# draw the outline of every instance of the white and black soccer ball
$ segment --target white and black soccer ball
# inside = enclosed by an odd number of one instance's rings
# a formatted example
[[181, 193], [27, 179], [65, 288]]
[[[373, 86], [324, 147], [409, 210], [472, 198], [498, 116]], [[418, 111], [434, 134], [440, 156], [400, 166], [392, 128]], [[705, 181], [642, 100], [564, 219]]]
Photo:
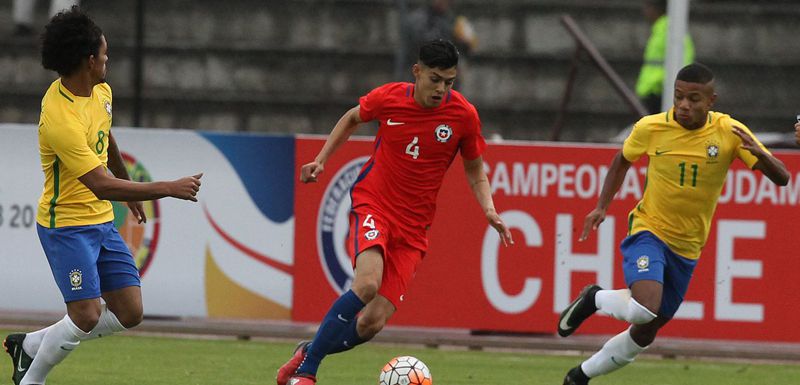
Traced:
[[379, 385], [432, 385], [432, 377], [428, 368], [422, 361], [414, 357], [408, 356], [402, 356], [391, 359], [382, 369], [379, 380]]

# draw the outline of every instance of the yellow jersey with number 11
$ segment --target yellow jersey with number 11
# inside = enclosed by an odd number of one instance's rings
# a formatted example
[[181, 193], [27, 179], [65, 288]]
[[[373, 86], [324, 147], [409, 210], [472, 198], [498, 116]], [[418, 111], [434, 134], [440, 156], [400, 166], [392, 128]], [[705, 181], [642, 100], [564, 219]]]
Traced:
[[643, 198], [629, 214], [629, 235], [644, 231], [650, 231], [667, 244], [673, 252], [686, 258], [697, 259], [707, 239], [713, 215], [730, 166], [734, 159], [739, 158], [751, 169], [758, 159], [748, 151], [741, 148], [742, 140], [733, 131], [733, 126], [738, 126], [753, 137], [759, 145], [766, 150], [745, 125], [722, 113], [709, 112], [705, 126], [694, 130], [685, 129], [673, 119], [673, 109], [668, 112], [647, 116], [636, 123], [632, 132], [623, 145], [623, 156], [630, 162], [635, 162], [644, 154], [649, 158]]
[[103, 223], [113, 220], [113, 212], [111, 203], [97, 198], [78, 178], [99, 166], [107, 167], [108, 141], [112, 120], [112, 94], [110, 86], [105, 83], [97, 85], [93, 88], [91, 96], [87, 97], [76, 96], [63, 86], [60, 78], [51, 84], [43, 98], [38, 132], [40, 157], [45, 177], [44, 189], [38, 205], [37, 216], [37, 223], [43, 227], [54, 228], [89, 225]]

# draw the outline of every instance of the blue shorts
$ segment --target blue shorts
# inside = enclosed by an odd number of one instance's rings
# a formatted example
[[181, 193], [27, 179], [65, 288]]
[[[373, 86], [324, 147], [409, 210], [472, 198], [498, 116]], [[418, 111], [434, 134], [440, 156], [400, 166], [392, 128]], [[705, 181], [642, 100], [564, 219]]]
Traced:
[[683, 257], [675, 253], [662, 241], [649, 231], [643, 231], [627, 237], [621, 242], [621, 249], [623, 256], [623, 268], [626, 284], [630, 287], [635, 282], [643, 280], [651, 280], [660, 282], [663, 286], [662, 301], [658, 315], [664, 318], [671, 319], [677, 311], [684, 298], [697, 261]]
[[43, 227], [37, 224], [37, 231], [56, 283], [60, 290], [66, 303], [81, 300], [101, 297], [101, 293], [132, 286], [140, 286], [140, 276], [131, 253], [111, 221], [102, 224], [83, 226], [72, 226], [52, 229]]

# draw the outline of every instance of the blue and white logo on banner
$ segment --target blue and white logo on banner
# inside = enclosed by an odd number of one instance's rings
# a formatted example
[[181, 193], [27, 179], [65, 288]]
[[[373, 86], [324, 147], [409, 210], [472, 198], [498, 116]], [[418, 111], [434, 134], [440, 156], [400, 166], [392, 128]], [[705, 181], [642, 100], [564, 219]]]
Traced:
[[350, 189], [358, 177], [360, 171], [369, 158], [365, 156], [352, 160], [339, 169], [327, 187], [322, 199], [317, 223], [318, 251], [323, 269], [329, 282], [334, 290], [341, 294], [350, 288], [353, 277], [351, 258], [347, 251], [346, 244], [349, 228], [349, 214], [351, 207]]

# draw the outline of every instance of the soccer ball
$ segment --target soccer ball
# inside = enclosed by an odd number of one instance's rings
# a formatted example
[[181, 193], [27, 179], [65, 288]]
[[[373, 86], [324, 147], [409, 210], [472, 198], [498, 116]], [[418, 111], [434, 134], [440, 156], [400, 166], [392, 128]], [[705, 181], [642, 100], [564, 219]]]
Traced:
[[402, 356], [391, 359], [382, 369], [379, 380], [379, 385], [432, 385], [432, 377], [428, 368], [424, 363], [415, 357], [407, 356]]

